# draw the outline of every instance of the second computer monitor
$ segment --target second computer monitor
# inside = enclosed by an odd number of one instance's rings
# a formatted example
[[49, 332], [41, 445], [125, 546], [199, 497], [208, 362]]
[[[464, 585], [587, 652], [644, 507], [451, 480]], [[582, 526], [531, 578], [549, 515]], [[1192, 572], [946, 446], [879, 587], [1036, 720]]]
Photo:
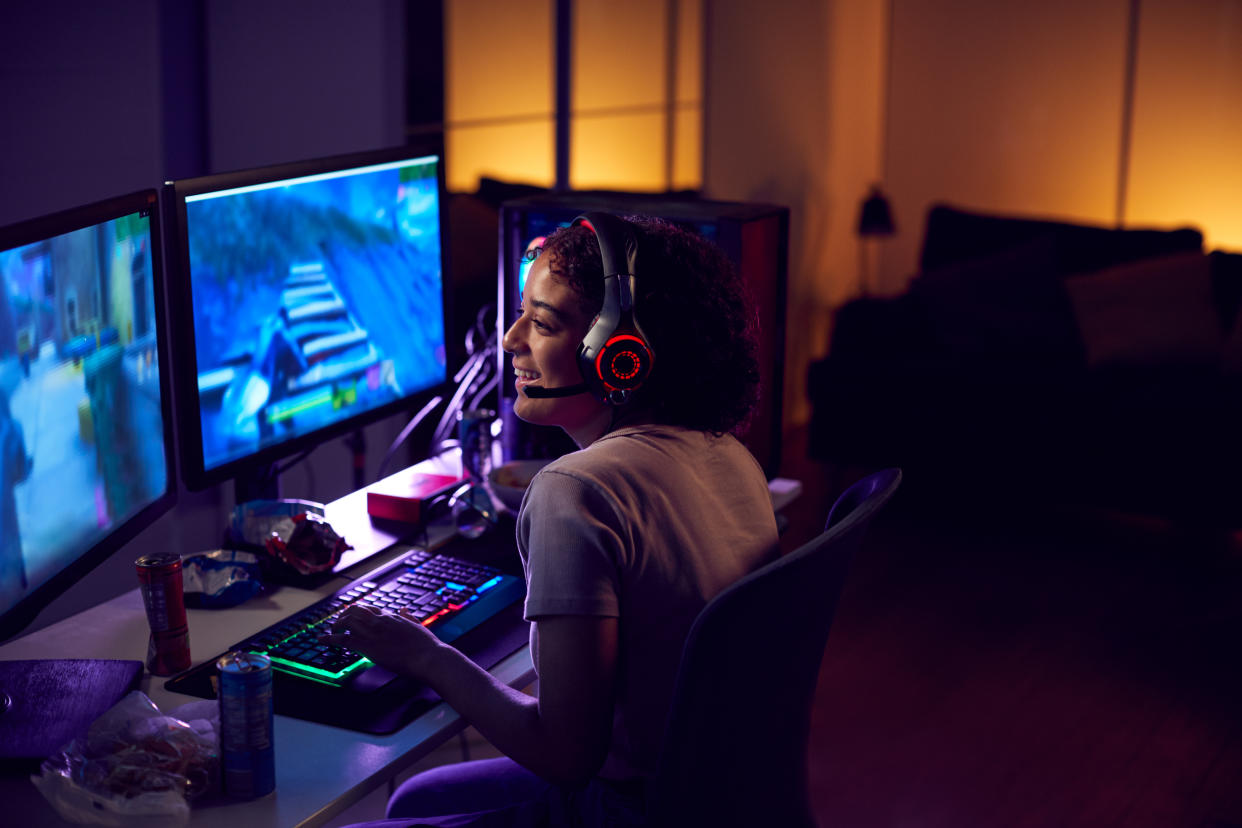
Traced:
[[439, 151], [407, 148], [184, 180], [166, 185], [175, 253], [169, 269], [176, 328], [179, 433], [186, 484], [195, 490], [226, 479], [258, 474], [275, 460], [413, 404], [413, 398], [441, 388], [447, 382], [442, 225], [443, 173]]
[[172, 506], [176, 494], [164, 336], [160, 238], [155, 190], [146, 190], [0, 228], [0, 641], [20, 631], [56, 598]]

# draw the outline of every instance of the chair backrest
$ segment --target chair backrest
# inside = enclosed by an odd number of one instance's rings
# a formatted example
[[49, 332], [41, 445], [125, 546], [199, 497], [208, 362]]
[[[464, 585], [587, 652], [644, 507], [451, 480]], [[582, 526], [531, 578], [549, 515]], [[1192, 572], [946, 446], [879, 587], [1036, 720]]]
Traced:
[[902, 481], [900, 469], [890, 469], [865, 477], [840, 496], [831, 510], [826, 531], [802, 547], [739, 580], [714, 597], [698, 616], [688, 635], [679, 669], [660, 764], [648, 795], [649, 823], [660, 826], [711, 825], [814, 826], [807, 789], [807, 741], [814, 691], [832, 619], [851, 560], [873, 518]]

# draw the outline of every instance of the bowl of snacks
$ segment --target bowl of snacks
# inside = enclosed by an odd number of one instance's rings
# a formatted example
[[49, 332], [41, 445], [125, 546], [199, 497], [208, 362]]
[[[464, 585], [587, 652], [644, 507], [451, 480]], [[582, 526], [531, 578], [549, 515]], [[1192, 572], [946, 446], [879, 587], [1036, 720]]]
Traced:
[[488, 477], [490, 489], [505, 508], [514, 513], [518, 512], [527, 487], [536, 473], [551, 461], [550, 459], [528, 459], [511, 461], [493, 468]]

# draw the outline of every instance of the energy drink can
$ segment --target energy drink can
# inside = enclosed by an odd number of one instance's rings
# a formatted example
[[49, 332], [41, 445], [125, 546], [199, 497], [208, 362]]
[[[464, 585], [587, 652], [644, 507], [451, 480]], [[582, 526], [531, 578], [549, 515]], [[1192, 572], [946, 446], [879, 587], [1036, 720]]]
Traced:
[[489, 409], [470, 409], [461, 411], [458, 416], [458, 440], [461, 451], [461, 463], [463, 474], [470, 480], [476, 483], [484, 482], [492, 467], [492, 437], [491, 426], [496, 417], [496, 412]]
[[251, 799], [270, 793], [275, 787], [273, 704], [272, 695], [272, 674], [269, 657], [258, 653], [230, 652], [216, 661], [219, 673], [220, 747], [224, 793], [232, 798]]
[[147, 667], [152, 674], [166, 676], [185, 670], [191, 665], [187, 619], [184, 599], [182, 562], [180, 555], [173, 551], [140, 556], [135, 563], [150, 630], [147, 660]]

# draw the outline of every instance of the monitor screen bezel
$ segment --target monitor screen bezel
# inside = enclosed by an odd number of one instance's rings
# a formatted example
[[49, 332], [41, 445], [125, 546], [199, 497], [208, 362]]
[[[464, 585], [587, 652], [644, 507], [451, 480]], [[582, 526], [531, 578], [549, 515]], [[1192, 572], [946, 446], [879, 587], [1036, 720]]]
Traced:
[[434, 156], [437, 160], [441, 275], [440, 288], [447, 357], [450, 313], [446, 193], [443, 142], [438, 138], [426, 137], [403, 146], [271, 165], [166, 182], [164, 186], [170, 317], [173, 327], [172, 352], [178, 368], [174, 376], [176, 420], [182, 480], [188, 489], [198, 491], [234, 479], [264, 474], [280, 459], [302, 452], [404, 410], [415, 409], [421, 402], [444, 392], [451, 382], [452, 366], [445, 364], [445, 381], [333, 423], [208, 468], [204, 452], [193, 313], [186, 198], [200, 194], [373, 165]]
[[176, 472], [171, 370], [164, 273], [162, 220], [157, 191], [152, 188], [111, 198], [0, 228], [0, 249], [6, 250], [34, 243], [146, 210], [149, 218], [156, 338], [166, 477], [164, 492], [125, 521], [111, 528], [105, 536], [0, 616], [0, 642], [9, 639], [31, 624], [48, 605], [173, 507], [177, 500], [178, 488]]

